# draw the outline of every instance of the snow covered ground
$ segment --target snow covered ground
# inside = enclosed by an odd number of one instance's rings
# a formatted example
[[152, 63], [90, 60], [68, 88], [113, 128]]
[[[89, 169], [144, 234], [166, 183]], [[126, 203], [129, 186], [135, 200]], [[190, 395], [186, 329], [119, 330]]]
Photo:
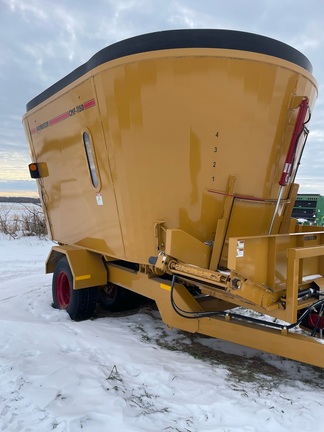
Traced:
[[34, 237], [13, 238], [1, 234], [0, 239], [0, 430], [8, 432], [78, 432], [173, 432], [257, 432], [308, 432], [324, 430], [324, 370], [213, 339], [166, 329], [153, 305], [147, 301], [135, 311], [113, 315], [98, 309], [96, 318], [85, 322], [72, 322], [64, 311], [51, 308], [51, 275], [44, 275], [44, 262], [52, 244]]

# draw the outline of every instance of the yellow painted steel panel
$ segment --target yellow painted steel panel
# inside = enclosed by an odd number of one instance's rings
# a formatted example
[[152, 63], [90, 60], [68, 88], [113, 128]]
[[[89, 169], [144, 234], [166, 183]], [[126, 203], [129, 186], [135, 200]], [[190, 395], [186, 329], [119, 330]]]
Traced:
[[[60, 242], [78, 245], [105, 255], [146, 264], [150, 256], [157, 254], [153, 228], [157, 220], [164, 220], [167, 228], [180, 229], [201, 242], [213, 242], [217, 223], [222, 216], [229, 176], [236, 176], [234, 214], [227, 236], [254, 235], [264, 234], [269, 227], [273, 205], [267, 201], [278, 198], [278, 182], [287, 152], [297, 110], [294, 105], [295, 95], [309, 97], [311, 109], [317, 94], [316, 83], [311, 74], [298, 65], [276, 57], [244, 51], [204, 48], [181, 48], [134, 54], [101, 64], [27, 113], [24, 120], [35, 160], [47, 163], [49, 176], [38, 180], [53, 238]], [[92, 138], [100, 184], [96, 189], [92, 186], [81, 136], [86, 129]], [[280, 222], [279, 215], [274, 226], [277, 230]], [[242, 218], [258, 222], [242, 223]], [[288, 197], [289, 186], [282, 197]], [[257, 205], [251, 203], [248, 199], [256, 201]]]

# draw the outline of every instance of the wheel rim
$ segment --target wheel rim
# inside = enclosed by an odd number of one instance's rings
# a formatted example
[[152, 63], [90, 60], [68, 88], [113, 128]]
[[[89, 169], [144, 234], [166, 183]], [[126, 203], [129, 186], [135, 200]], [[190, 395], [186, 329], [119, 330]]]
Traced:
[[70, 302], [71, 297], [70, 282], [68, 277], [66, 273], [62, 271], [58, 274], [56, 284], [56, 294], [58, 303], [60, 308], [65, 309], [67, 308]]
[[106, 300], [106, 301], [111, 302], [116, 298], [118, 288], [117, 287], [117, 286], [111, 283], [108, 283], [102, 291]]

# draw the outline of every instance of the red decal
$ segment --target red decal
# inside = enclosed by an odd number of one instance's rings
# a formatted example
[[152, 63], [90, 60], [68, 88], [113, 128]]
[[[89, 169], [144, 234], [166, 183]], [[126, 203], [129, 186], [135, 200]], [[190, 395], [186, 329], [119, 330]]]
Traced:
[[64, 113], [50, 120], [49, 121], [49, 125], [51, 126], [64, 120], [69, 117], [69, 112], [65, 112], [67, 113]]
[[84, 103], [84, 109], [87, 109], [92, 107], [96, 105], [96, 103], [95, 99], [92, 99]]
[[31, 129], [30, 130], [30, 134], [33, 135], [50, 126], [52, 126], [73, 116], [89, 108], [96, 106], [96, 103], [95, 99], [92, 99], [75, 107], [45, 122], [38, 126]]

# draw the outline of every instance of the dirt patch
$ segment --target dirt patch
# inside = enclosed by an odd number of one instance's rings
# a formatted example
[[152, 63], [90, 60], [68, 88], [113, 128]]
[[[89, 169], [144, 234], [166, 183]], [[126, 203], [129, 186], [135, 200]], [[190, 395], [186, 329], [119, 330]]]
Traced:
[[[140, 335], [142, 342], [158, 346], [163, 349], [185, 353], [196, 359], [207, 363], [212, 366], [224, 368], [233, 389], [244, 393], [244, 383], [252, 383], [260, 391], [267, 391], [284, 383], [297, 388], [302, 384], [324, 389], [324, 370], [320, 368], [259, 351], [247, 348], [199, 334], [192, 334], [178, 330], [168, 331], [161, 319], [159, 313], [154, 302], [145, 299], [134, 309], [123, 312], [112, 313], [97, 307], [96, 318], [112, 317], [122, 319], [127, 319], [130, 326], [136, 334]], [[144, 315], [146, 319], [140, 319]]]

